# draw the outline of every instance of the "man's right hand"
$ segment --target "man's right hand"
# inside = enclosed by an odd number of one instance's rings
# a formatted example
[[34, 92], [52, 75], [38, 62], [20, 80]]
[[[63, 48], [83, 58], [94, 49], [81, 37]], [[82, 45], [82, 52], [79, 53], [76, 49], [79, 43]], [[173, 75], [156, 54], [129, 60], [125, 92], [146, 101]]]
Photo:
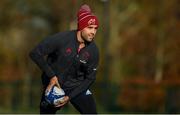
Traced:
[[61, 88], [59, 83], [58, 80], [57, 76], [55, 76], [51, 78], [49, 84], [46, 89], [46, 91], [48, 91], [55, 85], [59, 88]]

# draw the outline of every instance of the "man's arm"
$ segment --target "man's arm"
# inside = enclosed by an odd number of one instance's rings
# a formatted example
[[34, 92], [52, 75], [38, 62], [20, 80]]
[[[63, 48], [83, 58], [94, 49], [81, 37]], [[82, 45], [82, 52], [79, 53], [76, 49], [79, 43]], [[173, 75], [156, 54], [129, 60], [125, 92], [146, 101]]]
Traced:
[[91, 66], [87, 69], [89, 69], [87, 74], [86, 77], [86, 78], [81, 85], [74, 89], [70, 94], [65, 96], [62, 102], [60, 102], [58, 106], [55, 107], [60, 107], [64, 105], [70, 100], [82, 92], [86, 91], [95, 80], [96, 78], [96, 68], [98, 64], [98, 59], [96, 59], [95, 63], [91, 64]]
[[29, 54], [31, 59], [35, 62], [42, 71], [46, 73], [46, 75], [50, 78], [54, 76], [55, 76], [55, 74], [51, 67], [48, 64], [46, 58], [47, 55], [51, 53], [56, 49], [56, 45], [55, 41], [57, 41], [53, 38], [49, 37], [45, 39], [41, 42], [32, 50], [31, 51]]
[[[60, 104], [55, 107], [59, 107], [63, 106], [70, 100], [82, 92], [87, 90], [90, 86], [95, 80], [96, 79], [90, 79], [88, 78], [84, 80], [82, 84], [73, 90], [70, 94], [65, 96], [62, 102], [58, 103]], [[93, 72], [89, 75], [87, 76], [90, 77], [95, 78], [96, 74], [96, 72]]]
[[[76, 88], [68, 95], [71, 100], [73, 98], [82, 92], [87, 90], [90, 86], [94, 82], [96, 78], [97, 68], [99, 61], [99, 54], [98, 50], [96, 50], [92, 53], [91, 58], [89, 62], [88, 66], [85, 73], [86, 73], [85, 78], [85, 79], [81, 85], [80, 85]], [[93, 48], [92, 50], [94, 50]]]
[[[93, 83], [95, 81], [96, 71], [93, 71], [93, 72], [89, 74], [87, 78], [85, 79], [81, 85], [76, 88], [68, 95], [69, 99], [72, 99], [73, 98], [82, 92], [86, 91]], [[91, 77], [93, 78], [90, 78]]]
[[46, 57], [49, 54], [55, 51], [57, 47], [58, 43], [60, 43], [60, 42], [57, 36], [52, 36], [54, 37], [49, 37], [45, 39], [41, 42], [31, 51], [29, 55], [30, 55], [30, 57], [38, 66], [49, 78], [51, 78], [49, 85], [49, 88], [48, 89], [52, 87], [54, 84], [58, 84], [56, 85], [59, 86], [57, 78], [55, 73], [52, 68], [51, 68], [47, 62]]

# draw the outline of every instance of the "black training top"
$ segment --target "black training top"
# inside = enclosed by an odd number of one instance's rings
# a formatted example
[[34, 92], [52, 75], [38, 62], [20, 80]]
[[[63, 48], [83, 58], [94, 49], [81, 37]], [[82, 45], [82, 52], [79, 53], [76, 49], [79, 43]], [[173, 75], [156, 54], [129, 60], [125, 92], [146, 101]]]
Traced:
[[87, 43], [85, 47], [80, 50], [80, 52], [78, 52], [79, 42], [78, 44], [77, 37], [77, 32], [78, 31], [74, 30], [73, 31], [69, 31], [63, 32], [58, 33], [45, 39], [39, 44], [30, 52], [30, 56], [32, 60], [36, 63], [43, 72], [42, 77], [42, 82], [45, 87], [49, 84], [49, 79], [56, 75], [61, 86], [69, 97], [70, 99], [76, 96], [82, 92], [87, 90], [89, 87], [94, 81], [96, 77], [96, 69], [98, 64], [99, 58], [99, 54], [98, 49], [93, 40], [91, 43]]

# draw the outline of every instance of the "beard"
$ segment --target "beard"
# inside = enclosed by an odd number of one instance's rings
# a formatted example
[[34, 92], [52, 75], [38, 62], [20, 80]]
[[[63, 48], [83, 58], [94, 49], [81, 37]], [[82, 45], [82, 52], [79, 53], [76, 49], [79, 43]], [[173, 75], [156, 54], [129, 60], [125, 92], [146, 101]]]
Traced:
[[86, 36], [82, 34], [82, 31], [81, 34], [81, 38], [87, 43], [89, 43], [93, 41], [94, 37], [89, 37], [88, 35]]

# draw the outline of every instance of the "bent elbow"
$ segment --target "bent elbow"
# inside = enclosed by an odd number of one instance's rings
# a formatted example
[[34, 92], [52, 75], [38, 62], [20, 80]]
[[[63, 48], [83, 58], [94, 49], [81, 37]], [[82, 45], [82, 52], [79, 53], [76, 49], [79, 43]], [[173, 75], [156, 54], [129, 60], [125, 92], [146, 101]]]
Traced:
[[36, 60], [36, 58], [40, 57], [40, 55], [36, 49], [34, 49], [29, 52], [29, 56], [32, 60]]

